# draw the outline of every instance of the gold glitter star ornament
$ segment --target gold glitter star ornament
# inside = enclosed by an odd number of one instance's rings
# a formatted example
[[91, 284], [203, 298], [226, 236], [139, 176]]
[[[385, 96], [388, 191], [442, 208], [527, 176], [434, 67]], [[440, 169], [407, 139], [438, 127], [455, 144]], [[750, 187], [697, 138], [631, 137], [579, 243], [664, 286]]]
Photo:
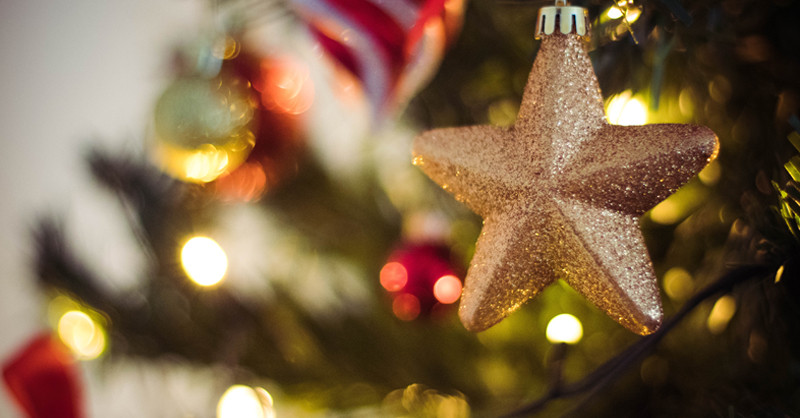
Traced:
[[562, 279], [608, 315], [631, 331], [644, 335], [654, 332], [661, 325], [663, 314], [657, 282], [638, 223], [638, 218], [689, 180], [717, 155], [718, 139], [709, 128], [693, 125], [663, 124], [640, 126], [617, 126], [607, 123], [598, 83], [582, 39], [589, 31], [586, 9], [566, 6], [557, 1], [556, 6], [541, 9], [536, 33], [543, 38], [525, 89], [518, 118], [512, 128], [477, 126], [426, 131], [415, 140], [413, 147], [414, 162], [433, 180], [482, 217], [484, 223], [466, 279], [459, 312], [463, 325], [471, 331], [483, 331], [502, 320], [557, 279]]

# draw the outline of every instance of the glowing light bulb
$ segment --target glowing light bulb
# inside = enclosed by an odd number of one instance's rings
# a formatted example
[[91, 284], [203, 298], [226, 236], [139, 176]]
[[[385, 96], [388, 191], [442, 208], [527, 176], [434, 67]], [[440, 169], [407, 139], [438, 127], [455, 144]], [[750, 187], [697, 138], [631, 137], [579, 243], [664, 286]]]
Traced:
[[624, 17], [629, 24], [635, 22], [641, 14], [641, 8], [634, 5], [632, 1], [622, 0], [615, 5], [610, 7], [605, 13], [606, 17], [611, 20], [615, 20]]
[[181, 260], [183, 268], [191, 280], [202, 286], [211, 286], [220, 282], [223, 278], [226, 272], [228, 263], [226, 255], [224, 251], [215, 241], [210, 238], [204, 237], [194, 237], [187, 241], [184, 245], [181, 252]]
[[314, 101], [315, 91], [309, 68], [305, 63], [290, 59], [262, 62], [262, 103], [269, 109], [276, 110], [287, 114], [298, 115], [303, 113], [310, 109]]
[[262, 388], [254, 388], [242, 385], [233, 385], [225, 391], [221, 397], [217, 406], [217, 418], [274, 418], [275, 414], [272, 398], [267, 391]]
[[421, 308], [419, 299], [415, 296], [410, 294], [401, 294], [394, 298], [392, 306], [393, 312], [395, 316], [404, 321], [410, 321], [415, 319], [420, 313]]
[[435, 283], [433, 289], [434, 296], [441, 304], [452, 304], [460, 298], [462, 287], [461, 281], [456, 277], [452, 275], [446, 275], [439, 278]]
[[725, 329], [735, 313], [736, 309], [736, 303], [734, 298], [728, 294], [719, 298], [714, 305], [707, 320], [707, 327], [712, 334], [719, 334]]
[[636, 125], [642, 125], [646, 123], [648, 114], [646, 106], [640, 99], [633, 97], [630, 91], [626, 91], [611, 99], [607, 106], [606, 112], [609, 123], [616, 125], [625, 125], [629, 126]]
[[685, 301], [691, 296], [694, 286], [692, 277], [690, 273], [684, 269], [679, 267], [674, 267], [665, 272], [663, 280], [664, 289], [667, 295], [672, 299], [678, 301]]
[[566, 313], [553, 317], [549, 322], [546, 329], [546, 338], [552, 343], [563, 343], [574, 344], [581, 340], [583, 333], [581, 322], [574, 316]]
[[613, 20], [621, 18], [623, 16], [623, 12], [616, 6], [611, 6], [606, 13], [606, 14], [608, 18]]
[[379, 276], [381, 285], [388, 291], [393, 292], [401, 290], [406, 285], [408, 280], [408, 276], [406, 268], [400, 262], [388, 262], [381, 270]]
[[641, 13], [641, 9], [639, 8], [629, 8], [626, 13], [626, 17], [625, 18], [629, 24], [634, 23], [640, 17]]
[[103, 328], [86, 313], [76, 310], [70, 310], [63, 314], [58, 322], [57, 328], [57, 332], [62, 342], [74, 353], [76, 357], [82, 360], [90, 360], [99, 357], [106, 348], [106, 337]]

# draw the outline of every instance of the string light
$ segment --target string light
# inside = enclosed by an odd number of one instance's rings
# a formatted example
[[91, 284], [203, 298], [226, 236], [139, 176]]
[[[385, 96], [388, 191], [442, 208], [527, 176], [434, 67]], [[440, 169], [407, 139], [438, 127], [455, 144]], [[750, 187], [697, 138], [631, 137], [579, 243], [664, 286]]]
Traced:
[[192, 238], [185, 243], [181, 252], [181, 260], [183, 268], [190, 279], [199, 285], [204, 286], [211, 286], [220, 282], [223, 278], [226, 272], [228, 263], [227, 257], [223, 249], [211, 238], [198, 236]]
[[379, 276], [381, 285], [388, 291], [393, 292], [401, 290], [407, 284], [408, 278], [408, 274], [406, 269], [400, 262], [389, 262], [381, 269]]
[[396, 317], [404, 321], [411, 321], [418, 317], [421, 311], [420, 301], [417, 297], [411, 294], [405, 293], [396, 296], [393, 300], [392, 306], [393, 312]]
[[563, 343], [574, 344], [580, 341], [583, 335], [582, 323], [575, 316], [564, 313], [553, 317], [549, 322], [546, 329], [546, 338], [552, 343]]
[[628, 126], [639, 125], [644, 125], [647, 121], [648, 113], [647, 108], [642, 100], [633, 96], [630, 89], [613, 97], [608, 103], [606, 110], [607, 118], [610, 123], [616, 125], [624, 125]]
[[440, 303], [447, 304], [451, 304], [458, 300], [461, 294], [462, 287], [461, 280], [452, 275], [446, 275], [439, 278], [435, 283], [433, 289], [434, 296]]
[[716, 334], [722, 333], [735, 313], [736, 309], [736, 303], [734, 298], [728, 294], [719, 298], [714, 305], [707, 320], [707, 327], [711, 333]]
[[615, 20], [620, 18], [624, 15], [621, 9], [615, 5], [616, 6], [612, 6], [607, 10], [606, 14], [609, 19]]
[[58, 321], [57, 330], [58, 335], [61, 340], [73, 353], [78, 359], [85, 360], [89, 360], [97, 358], [105, 351], [106, 345], [106, 338], [104, 328], [86, 313], [78, 310], [71, 310], [64, 313]]
[[299, 115], [310, 109], [314, 102], [315, 90], [310, 75], [309, 67], [305, 63], [295, 60], [286, 58], [284, 59], [263, 61], [261, 66], [262, 76], [261, 84], [255, 87], [261, 89], [262, 95], [262, 102], [266, 108], [292, 115]]
[[217, 406], [217, 418], [274, 418], [275, 414], [273, 400], [270, 394], [262, 388], [257, 387], [255, 388], [243, 385], [233, 385], [227, 389], [221, 397]]
[[629, 24], [635, 22], [641, 14], [641, 9], [634, 5], [632, 1], [623, 0], [612, 6], [605, 12], [606, 17], [611, 20], [616, 20], [625, 17], [625, 19]]
[[685, 301], [691, 296], [694, 286], [692, 277], [690, 273], [684, 269], [679, 267], [673, 267], [664, 274], [663, 284], [665, 292], [671, 299], [678, 301]]

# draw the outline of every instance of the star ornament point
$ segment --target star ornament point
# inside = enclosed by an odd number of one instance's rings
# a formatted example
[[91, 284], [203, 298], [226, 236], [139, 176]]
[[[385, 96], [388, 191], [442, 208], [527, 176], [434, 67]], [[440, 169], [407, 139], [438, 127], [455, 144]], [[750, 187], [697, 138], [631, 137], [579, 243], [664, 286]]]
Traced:
[[516, 123], [508, 128], [481, 126], [436, 129], [417, 136], [413, 146], [414, 165], [485, 220], [467, 275], [458, 313], [465, 328], [477, 332], [490, 328], [560, 278], [616, 321], [637, 334], [646, 335], [659, 328], [663, 315], [657, 281], [637, 219], [688, 181], [717, 155], [717, 136], [705, 126], [669, 124], [618, 126], [607, 123], [598, 83], [580, 36], [556, 34], [544, 38], [527, 83]]

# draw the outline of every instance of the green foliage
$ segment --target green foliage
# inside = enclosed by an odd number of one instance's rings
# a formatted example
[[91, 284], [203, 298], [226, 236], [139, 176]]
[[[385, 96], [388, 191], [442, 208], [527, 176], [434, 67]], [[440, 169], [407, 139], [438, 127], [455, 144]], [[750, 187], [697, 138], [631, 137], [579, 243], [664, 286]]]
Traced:
[[[209, 293], [190, 286], [175, 260], [180, 240], [215, 223], [223, 205], [211, 203], [201, 187], [174, 183], [139, 161], [98, 154], [89, 159], [98, 180], [119, 196], [149, 261], [140, 288], [116, 295], [72, 253], [58, 224], [44, 222], [39, 229], [38, 273], [44, 284], [67, 291], [109, 317], [112, 355], [151, 358], [175, 356], [199, 365], [224, 365], [244, 377], [268, 381], [286, 395], [276, 402], [300, 402], [312, 412], [349, 411], [390, 402], [385, 414], [414, 414], [405, 407], [413, 404], [430, 413], [433, 401], [452, 396], [453, 410], [463, 412], [462, 397], [478, 415], [498, 415], [546, 392], [550, 383], [548, 360], [553, 347], [543, 336], [547, 321], [558, 313], [571, 312], [584, 323], [585, 338], [566, 353], [563, 372], [566, 382], [584, 377], [638, 339], [566, 288], [555, 286], [497, 326], [476, 336], [463, 330], [452, 313], [443, 321], [401, 322], [394, 315], [376, 279], [382, 263], [401, 237], [401, 214], [388, 201], [370, 166], [358, 192], [338, 183], [309, 157], [298, 169], [298, 176], [255, 206], [284, 224], [299, 253], [313, 253], [314, 258], [296, 258], [290, 271], [265, 273], [264, 282], [276, 282], [270, 297], [252, 300], [221, 288]], [[790, 416], [800, 413], [800, 345], [798, 247], [800, 232], [800, 191], [795, 180], [785, 186], [783, 164], [796, 154], [785, 141], [788, 116], [800, 111], [800, 4], [791, 1], [734, 0], [702, 1], [645, 1], [643, 15], [630, 28], [640, 42], [634, 43], [625, 33], [613, 42], [605, 32], [595, 34], [591, 54], [603, 93], [608, 96], [627, 90], [651, 92], [654, 104], [672, 98], [690, 103], [689, 119], [712, 128], [721, 140], [719, 180], [698, 187], [696, 210], [673, 225], [657, 224], [647, 217], [641, 222], [659, 274], [677, 266], [688, 271], [692, 290], [700, 289], [729, 266], [761, 262], [770, 273], [785, 265], [783, 279], [753, 281], [732, 290], [738, 311], [721, 334], [712, 334], [705, 325], [714, 300], [703, 303], [672, 330], [645, 360], [614, 376], [615, 381], [583, 404], [571, 400], [552, 403], [544, 412], [556, 415], [570, 410], [584, 416]], [[406, 116], [426, 128], [512, 121], [538, 44], [531, 37], [539, 2], [473, 2], [469, 3], [462, 35], [449, 51], [436, 78], [409, 106]], [[354, 266], [359, 286], [367, 289], [367, 301], [349, 309], [341, 306], [315, 315], [292, 288], [310, 261], [323, 259]], [[447, 215], [477, 231], [480, 221], [437, 192], [419, 190], [437, 197]], [[468, 254], [476, 233], [454, 234], [460, 254]], [[595, 17], [610, 5], [610, 1], [583, 1]], [[680, 309], [684, 301], [663, 296], [668, 317]], [[332, 282], [335, 269], [325, 270]]]

